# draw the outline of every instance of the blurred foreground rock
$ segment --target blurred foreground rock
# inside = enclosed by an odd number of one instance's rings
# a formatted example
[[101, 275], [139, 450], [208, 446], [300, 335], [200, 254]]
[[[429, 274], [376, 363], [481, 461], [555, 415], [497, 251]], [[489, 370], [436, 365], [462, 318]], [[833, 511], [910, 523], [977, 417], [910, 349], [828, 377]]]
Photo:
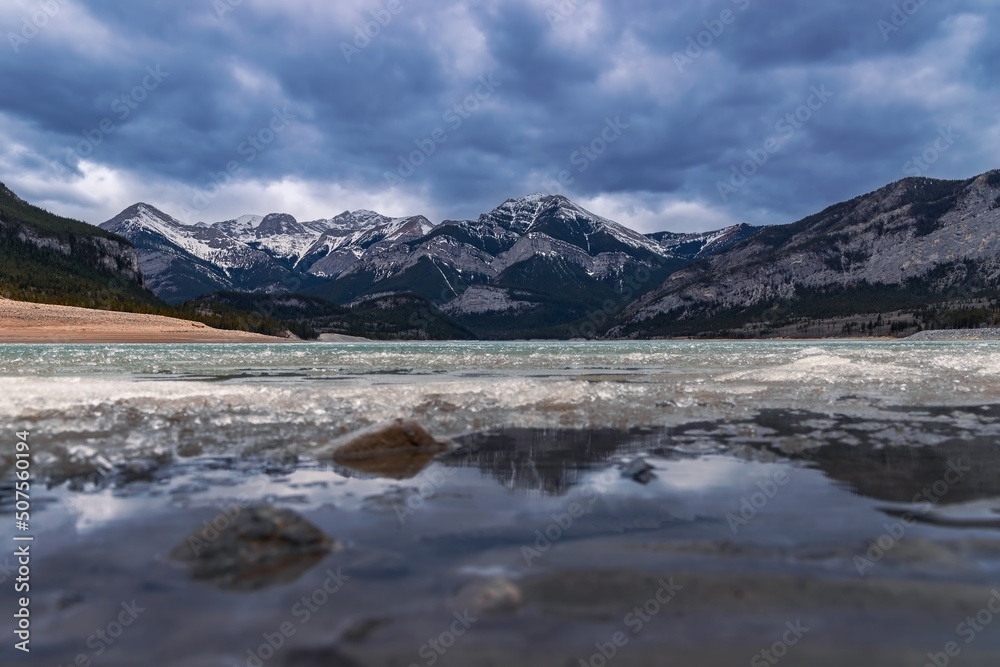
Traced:
[[193, 532], [171, 552], [170, 558], [187, 565], [194, 579], [205, 580], [220, 588], [230, 590], [255, 590], [295, 580], [323, 559], [329, 552], [340, 548], [339, 544], [295, 511], [263, 505], [245, 508], [233, 507], [231, 512], [219, 515]]

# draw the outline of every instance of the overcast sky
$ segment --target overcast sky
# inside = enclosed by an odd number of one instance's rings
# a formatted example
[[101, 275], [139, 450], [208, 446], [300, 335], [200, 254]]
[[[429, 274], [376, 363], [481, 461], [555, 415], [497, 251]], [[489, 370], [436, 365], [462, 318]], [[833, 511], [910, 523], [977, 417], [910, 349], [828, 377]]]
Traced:
[[1000, 167], [1000, 4], [994, 0], [843, 0], [827, 3], [814, 0], [486, 0], [463, 2], [440, 0], [0, 0], [0, 179], [23, 197], [56, 212], [98, 224], [136, 201], [146, 201], [187, 222], [224, 220], [246, 213], [288, 212], [302, 220], [332, 216], [346, 209], [369, 208], [390, 215], [424, 214], [435, 221], [476, 217], [508, 198], [536, 192], [560, 192], [597, 213], [644, 231], [703, 230], [741, 221], [757, 224], [789, 222], [908, 175], [959, 178]]

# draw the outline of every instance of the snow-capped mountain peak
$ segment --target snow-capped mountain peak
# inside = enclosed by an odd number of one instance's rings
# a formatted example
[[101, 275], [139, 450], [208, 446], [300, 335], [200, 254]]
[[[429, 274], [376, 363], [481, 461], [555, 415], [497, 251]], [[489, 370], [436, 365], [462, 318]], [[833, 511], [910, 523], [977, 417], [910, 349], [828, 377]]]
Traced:
[[128, 207], [114, 218], [100, 225], [101, 228], [109, 229], [113, 226], [120, 226], [134, 230], [147, 230], [168, 235], [178, 234], [177, 228], [184, 227], [184, 223], [148, 204], [141, 202]]
[[[147, 264], [157, 271], [168, 272], [162, 251], [169, 246], [176, 255], [192, 256], [200, 269], [210, 265], [218, 274], [213, 283], [247, 290], [300, 288], [318, 281], [330, 287], [328, 298], [345, 301], [379, 290], [425, 289], [427, 298], [446, 301], [459, 297], [466, 288], [492, 285], [508, 296], [472, 294], [471, 301], [528, 308], [520, 295], [531, 290], [598, 294], [637, 272], [653, 275], [725, 241], [727, 233], [694, 238], [684, 235], [646, 236], [587, 210], [561, 195], [537, 193], [508, 200], [474, 220], [448, 221], [437, 226], [423, 216], [390, 217], [368, 209], [347, 210], [331, 218], [303, 222], [288, 214], [247, 215], [214, 224], [185, 225], [145, 203], [132, 206], [106, 225], [147, 249]], [[189, 288], [194, 296], [205, 293], [204, 281]], [[179, 278], [168, 285], [177, 292], [183, 281]]]
[[563, 195], [537, 193], [523, 197], [509, 199], [488, 214], [481, 216], [480, 222], [496, 225], [520, 235], [533, 234], [544, 234], [553, 238], [576, 245], [592, 256], [615, 249], [645, 252], [664, 257], [668, 255], [661, 245], [640, 233], [591, 212], [576, 204]]
[[357, 220], [372, 221], [388, 219], [387, 217], [377, 212], [367, 209], [359, 209], [349, 213]]

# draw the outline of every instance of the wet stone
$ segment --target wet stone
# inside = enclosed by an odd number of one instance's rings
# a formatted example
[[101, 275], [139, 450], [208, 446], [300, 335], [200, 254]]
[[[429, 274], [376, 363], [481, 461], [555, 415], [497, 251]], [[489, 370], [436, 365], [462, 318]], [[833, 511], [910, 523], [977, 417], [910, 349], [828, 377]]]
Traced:
[[183, 458], [191, 458], [199, 456], [203, 454], [203, 447], [198, 443], [196, 442], [180, 443], [176, 449], [177, 456]]
[[437, 439], [415, 420], [398, 419], [393, 421], [379, 424], [348, 435], [333, 442], [328, 450], [335, 463], [360, 473], [395, 479], [408, 479], [418, 474], [439, 454], [452, 449], [449, 442]]
[[475, 580], [461, 588], [453, 599], [453, 605], [457, 608], [468, 609], [474, 613], [497, 614], [514, 612], [524, 604], [524, 596], [519, 586], [507, 578], [497, 577], [496, 578]]
[[150, 482], [155, 480], [155, 476], [160, 467], [159, 463], [152, 459], [138, 459], [140, 460], [131, 461], [122, 466], [118, 472], [118, 478], [120, 483], [127, 484], [138, 482]]
[[622, 476], [633, 480], [644, 485], [653, 480], [657, 476], [653, 472], [653, 466], [643, 459], [639, 458], [627, 463], [622, 470]]
[[318, 563], [331, 551], [340, 548], [339, 544], [295, 511], [263, 505], [242, 508], [234, 507], [230, 511], [205, 522], [171, 552], [171, 558], [188, 566], [191, 576], [226, 590], [255, 590], [295, 580]]

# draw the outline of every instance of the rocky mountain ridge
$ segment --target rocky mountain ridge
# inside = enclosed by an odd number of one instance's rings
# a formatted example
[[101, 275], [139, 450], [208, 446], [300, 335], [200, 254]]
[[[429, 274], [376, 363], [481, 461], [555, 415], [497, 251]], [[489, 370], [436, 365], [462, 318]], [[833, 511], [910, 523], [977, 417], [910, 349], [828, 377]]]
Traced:
[[79, 221], [63, 218], [30, 204], [0, 183], [0, 295], [16, 299], [92, 307], [122, 307], [135, 303], [147, 304], [156, 299], [146, 290], [138, 254], [126, 239]]
[[589, 212], [564, 197], [538, 194], [509, 200], [475, 220], [445, 221], [436, 226], [423, 216], [392, 218], [367, 210], [345, 212], [328, 219], [300, 222], [288, 214], [250, 215], [215, 223], [185, 224], [147, 204], [136, 204], [100, 226], [128, 238], [135, 244], [150, 286], [164, 300], [176, 302], [220, 291], [271, 292], [301, 292], [346, 305], [373, 295], [413, 292], [455, 317], [487, 318], [478, 324], [484, 332], [509, 314], [530, 315], [529, 328], [563, 324], [585, 315], [588, 310], [611, 298], [623, 306], [637, 291], [624, 287], [640, 275], [641, 290], [651, 288], [671, 272], [699, 258], [725, 249], [759, 229], [745, 225], [710, 233], [645, 235]]
[[432, 223], [421, 216], [390, 218], [371, 211], [345, 212], [329, 219], [301, 222], [286, 214], [247, 216], [223, 222], [186, 225], [143, 203], [129, 208], [102, 227], [124, 235], [136, 246], [147, 281], [163, 298], [176, 299], [224, 290], [251, 292], [299, 292], [346, 306], [374, 297], [412, 292], [481, 337], [568, 337], [578, 330], [613, 338], [706, 335], [850, 335], [865, 327], [870, 336], [909, 333], [932, 323], [969, 326], [986, 316], [994, 300], [1000, 303], [1000, 170], [969, 179], [948, 181], [914, 177], [901, 180], [788, 225], [757, 227], [744, 224], [713, 232], [642, 234], [590, 212], [562, 196], [538, 194], [509, 200], [475, 219]]
[[769, 227], [732, 247], [724, 256], [710, 257], [675, 272], [665, 282], [626, 308], [607, 335], [640, 337], [712, 329], [752, 318], [768, 322], [767, 308], [802, 314], [821, 301], [852, 294], [858, 297], [852, 307], [858, 312], [883, 312], [891, 305], [881, 302], [890, 297], [902, 303], [907, 295], [924, 295], [925, 300], [988, 297], [1000, 285], [1000, 170], [969, 179], [949, 181], [910, 177], [788, 225]]

